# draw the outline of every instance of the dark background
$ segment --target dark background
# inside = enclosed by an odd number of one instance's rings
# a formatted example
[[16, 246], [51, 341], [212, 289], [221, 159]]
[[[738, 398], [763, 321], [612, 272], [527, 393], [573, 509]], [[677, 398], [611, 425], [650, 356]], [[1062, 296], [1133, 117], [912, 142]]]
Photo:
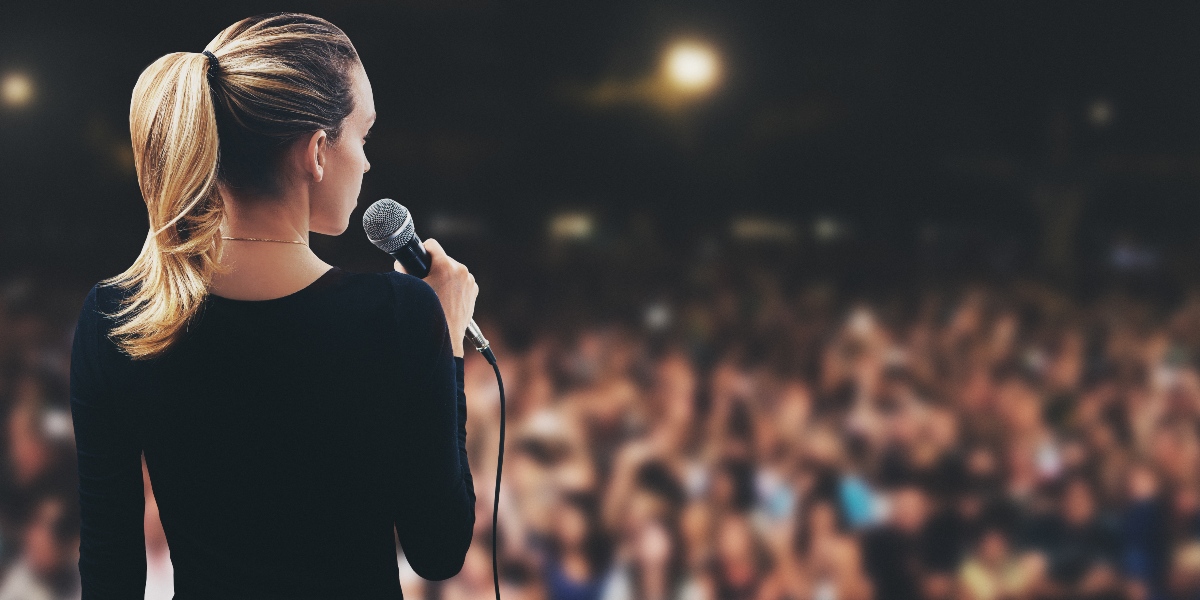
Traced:
[[[1040, 2], [494, 2], [470, 1], [225, 2], [85, 4], [20, 3], [7, 7], [0, 29], [0, 70], [28, 72], [37, 92], [31, 106], [0, 112], [0, 270], [44, 270], [90, 282], [125, 269], [141, 247], [147, 225], [132, 166], [127, 121], [130, 93], [140, 70], [167, 51], [199, 51], [220, 29], [246, 15], [283, 9], [312, 12], [342, 27], [359, 49], [374, 87], [379, 119], [367, 148], [373, 167], [363, 183], [362, 208], [379, 197], [392, 197], [414, 210], [420, 235], [440, 238], [462, 258], [521, 260], [545, 255], [546, 220], [559, 210], [590, 210], [598, 225], [597, 247], [650, 241], [666, 256], [687, 257], [706, 236], [723, 245], [731, 218], [748, 215], [794, 224], [804, 236], [784, 255], [814, 257], [809, 226], [822, 215], [840, 220], [855, 242], [836, 259], [866, 255], [854, 268], [866, 278], [906, 278], [924, 266], [942, 274], [1026, 272], [1072, 284], [1103, 265], [1113, 240], [1124, 239], [1167, 253], [1159, 265], [1173, 282], [1190, 276], [1200, 168], [1196, 30], [1200, 8], [1188, 3]], [[712, 93], [676, 115], [634, 102], [595, 109], [558, 90], [644, 76], [656, 71], [664, 45], [681, 34], [710, 41], [721, 57], [725, 78]], [[314, 239], [314, 248], [328, 260], [375, 271], [388, 266], [362, 235], [357, 212], [342, 237]], [[1064, 209], [1058, 195], [1039, 205], [1037, 189], [1081, 189], [1077, 207]], [[1048, 256], [1046, 236], [1068, 240], [1069, 256]], [[1112, 119], [1101, 125], [1088, 117], [1095, 102], [1108, 103]], [[460, 219], [460, 234], [430, 225], [445, 217]]]

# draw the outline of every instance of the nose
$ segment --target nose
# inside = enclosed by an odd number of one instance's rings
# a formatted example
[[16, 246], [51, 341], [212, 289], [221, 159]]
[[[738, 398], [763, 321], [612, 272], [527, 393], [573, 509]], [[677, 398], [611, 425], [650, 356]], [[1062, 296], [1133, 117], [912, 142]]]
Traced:
[[369, 161], [366, 161], [366, 165], [364, 170], [364, 174], [365, 173], [369, 172], [370, 168], [370, 165]]

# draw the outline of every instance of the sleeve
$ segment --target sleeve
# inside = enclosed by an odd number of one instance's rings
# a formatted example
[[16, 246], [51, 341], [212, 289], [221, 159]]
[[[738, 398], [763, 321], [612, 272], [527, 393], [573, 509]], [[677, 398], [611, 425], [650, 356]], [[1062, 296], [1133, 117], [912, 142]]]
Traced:
[[404, 387], [400, 448], [401, 454], [400, 494], [395, 520], [397, 534], [407, 560], [417, 574], [428, 580], [445, 580], [460, 572], [473, 536], [476, 497], [466, 451], [466, 403], [464, 389], [464, 359], [454, 356], [443, 309], [433, 289], [424, 281], [406, 274], [394, 273], [393, 290], [397, 295], [397, 315], [410, 368], [405, 370], [409, 375]]
[[78, 566], [82, 585], [82, 600], [143, 597], [146, 583], [146, 553], [144, 535], [144, 499], [140, 444], [129, 427], [119, 417], [101, 367], [99, 316], [97, 309], [97, 286], [93, 287], [85, 299], [73, 338], [70, 368], [70, 401], [78, 461], [78, 491], [80, 500], [81, 524]]

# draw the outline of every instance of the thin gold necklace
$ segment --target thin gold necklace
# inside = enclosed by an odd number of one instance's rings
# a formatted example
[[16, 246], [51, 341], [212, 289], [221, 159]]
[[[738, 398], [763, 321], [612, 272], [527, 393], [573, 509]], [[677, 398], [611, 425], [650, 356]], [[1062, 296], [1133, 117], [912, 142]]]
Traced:
[[260, 241], [288, 243], [300, 244], [303, 245], [308, 246], [307, 242], [288, 240], [278, 240], [258, 238], [232, 237], [226, 236], [222, 236], [222, 239], [231, 240]]

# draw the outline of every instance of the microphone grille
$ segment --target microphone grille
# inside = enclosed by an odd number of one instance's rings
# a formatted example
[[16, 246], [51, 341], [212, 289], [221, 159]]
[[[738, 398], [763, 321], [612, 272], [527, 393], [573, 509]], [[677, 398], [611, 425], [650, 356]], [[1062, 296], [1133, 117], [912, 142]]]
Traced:
[[407, 209], [393, 200], [385, 198], [375, 202], [366, 209], [363, 216], [363, 226], [369, 240], [383, 251], [390, 253], [408, 243], [414, 235], [414, 228]]

